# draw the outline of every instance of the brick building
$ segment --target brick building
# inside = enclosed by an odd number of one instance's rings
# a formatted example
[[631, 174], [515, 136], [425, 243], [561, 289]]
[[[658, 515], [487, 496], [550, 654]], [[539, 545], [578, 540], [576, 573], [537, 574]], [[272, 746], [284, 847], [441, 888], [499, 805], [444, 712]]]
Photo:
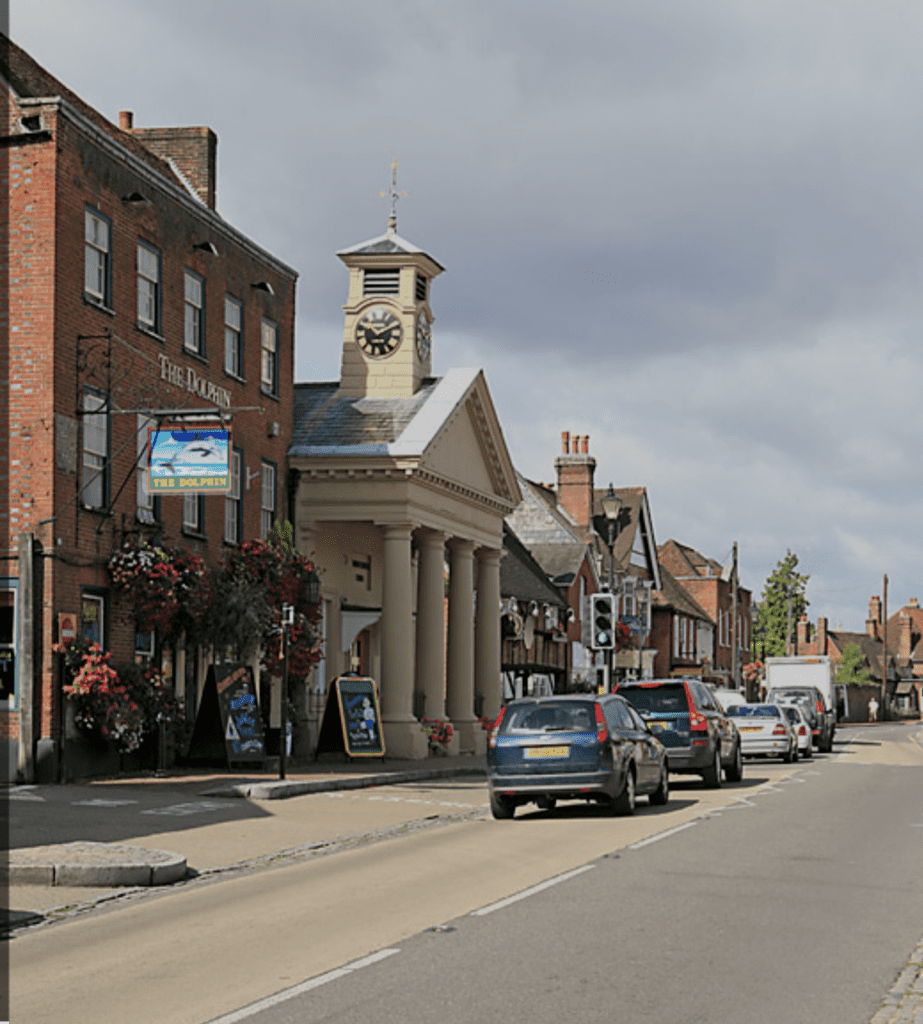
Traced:
[[[0, 510], [4, 567], [0, 572], [0, 658], [3, 662], [0, 722], [4, 771], [26, 778], [57, 779], [66, 750], [59, 659], [51, 652], [63, 618], [113, 652], [114, 661], [156, 658], [191, 712], [201, 691], [205, 666], [201, 650], [165, 649], [156, 636], [139, 636], [113, 601], [106, 565], [112, 551], [132, 537], [192, 550], [214, 565], [232, 543], [262, 535], [287, 510], [285, 459], [291, 437], [295, 272], [222, 219], [215, 210], [217, 140], [210, 128], [135, 128], [129, 111], [114, 125], [4, 38], [0, 65], [6, 106], [0, 157], [7, 194], [3, 231], [10, 244], [0, 269], [9, 310], [9, 349], [4, 355], [0, 473], [8, 500]], [[194, 410], [225, 419], [233, 433], [231, 494], [152, 496], [145, 491], [140, 471], [147, 425], [165, 410]]]
[[736, 604], [734, 573], [716, 561], [688, 546], [671, 539], [658, 547], [660, 565], [671, 574], [672, 581], [681, 588], [699, 610], [705, 613], [707, 621], [681, 608], [672, 609], [673, 619], [670, 641], [673, 660], [670, 670], [681, 669], [683, 674], [697, 674], [721, 687], [736, 689], [739, 684], [733, 678], [734, 658], [733, 653], [736, 642], [738, 669], [749, 662], [751, 618], [751, 591], [736, 584]]

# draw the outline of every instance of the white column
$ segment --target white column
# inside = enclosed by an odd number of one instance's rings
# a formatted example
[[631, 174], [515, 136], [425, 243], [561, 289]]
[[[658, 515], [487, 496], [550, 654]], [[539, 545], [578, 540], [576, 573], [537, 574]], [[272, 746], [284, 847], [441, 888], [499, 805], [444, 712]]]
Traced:
[[413, 633], [411, 548], [411, 524], [383, 526], [384, 552], [383, 593], [381, 625], [381, 677], [380, 681], [382, 721], [388, 756], [398, 758], [426, 757], [427, 749], [426, 737], [412, 713], [414, 640]]
[[[500, 550], [483, 548], [477, 551], [477, 590], [475, 632], [475, 691], [483, 695], [483, 714], [493, 719], [499, 712], [502, 697], [501, 658], [502, 651], [500, 613]], [[480, 742], [478, 752], [486, 749], [486, 734], [481, 730], [476, 736]]]
[[445, 534], [427, 530], [420, 535], [416, 627], [416, 690], [425, 693], [425, 716], [444, 718], [446, 713], [445, 704], [445, 589], [444, 584]]
[[450, 558], [450, 573], [447, 651], [447, 709], [460, 745], [460, 750], [468, 751], [475, 750], [475, 727], [480, 728], [474, 715], [474, 667], [473, 542], [455, 537], [449, 542]]

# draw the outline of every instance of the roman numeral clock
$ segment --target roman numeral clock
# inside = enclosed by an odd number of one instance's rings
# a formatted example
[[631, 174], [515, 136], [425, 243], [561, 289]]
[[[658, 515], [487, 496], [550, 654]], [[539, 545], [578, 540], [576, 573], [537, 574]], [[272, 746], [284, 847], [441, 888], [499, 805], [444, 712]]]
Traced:
[[380, 194], [391, 199], [391, 213], [386, 234], [337, 253], [350, 270], [349, 294], [345, 306], [344, 342], [340, 389], [343, 397], [410, 397], [432, 374], [433, 313], [429, 304], [431, 281], [444, 270], [436, 261], [396, 232], [396, 202], [403, 194], [396, 190], [396, 161], [392, 166], [391, 190]]

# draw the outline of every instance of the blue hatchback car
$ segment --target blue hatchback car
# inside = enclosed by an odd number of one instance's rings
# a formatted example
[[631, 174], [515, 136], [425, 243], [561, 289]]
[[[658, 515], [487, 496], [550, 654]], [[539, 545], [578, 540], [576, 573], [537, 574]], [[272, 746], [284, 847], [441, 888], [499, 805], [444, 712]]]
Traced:
[[532, 802], [542, 809], [553, 809], [558, 800], [584, 800], [602, 804], [621, 814], [634, 814], [637, 795], [647, 795], [652, 804], [667, 804], [669, 795], [667, 751], [625, 699], [612, 695], [571, 695], [515, 700], [504, 706], [490, 734], [487, 753], [490, 805], [494, 818], [512, 818], [517, 806]]

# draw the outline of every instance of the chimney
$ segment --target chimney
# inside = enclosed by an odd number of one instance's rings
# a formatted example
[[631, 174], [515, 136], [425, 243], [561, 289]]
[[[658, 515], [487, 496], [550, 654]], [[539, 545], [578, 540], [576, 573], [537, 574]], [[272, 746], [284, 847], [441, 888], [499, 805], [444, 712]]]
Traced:
[[825, 617], [819, 617], [817, 621], [816, 639], [817, 655], [827, 655], [827, 634], [828, 622]]
[[911, 658], [913, 645], [912, 642], [912, 630], [913, 624], [911, 616], [901, 612], [899, 619], [899, 627], [898, 658], [903, 661], [909, 661]]
[[572, 435], [566, 432], [562, 432], [562, 454], [554, 461], [557, 474], [557, 497], [559, 503], [567, 513], [588, 535], [591, 531], [591, 520], [593, 509], [594, 476], [596, 461], [589, 453], [589, 436]]
[[918, 599], [914, 597], [908, 601], [908, 607], [912, 609], [919, 609]]
[[133, 114], [127, 112], [120, 112], [120, 127], [128, 131], [156, 156], [168, 163], [172, 163], [205, 205], [212, 209], [216, 209], [216, 167], [217, 135], [208, 127], [145, 128], [133, 128]]
[[866, 622], [867, 634], [874, 639], [880, 639], [881, 613], [881, 600], [879, 596], [871, 596], [869, 603], [869, 616]]
[[796, 653], [807, 653], [806, 649], [810, 641], [810, 624], [808, 618], [807, 613], [803, 613], [796, 625]]

